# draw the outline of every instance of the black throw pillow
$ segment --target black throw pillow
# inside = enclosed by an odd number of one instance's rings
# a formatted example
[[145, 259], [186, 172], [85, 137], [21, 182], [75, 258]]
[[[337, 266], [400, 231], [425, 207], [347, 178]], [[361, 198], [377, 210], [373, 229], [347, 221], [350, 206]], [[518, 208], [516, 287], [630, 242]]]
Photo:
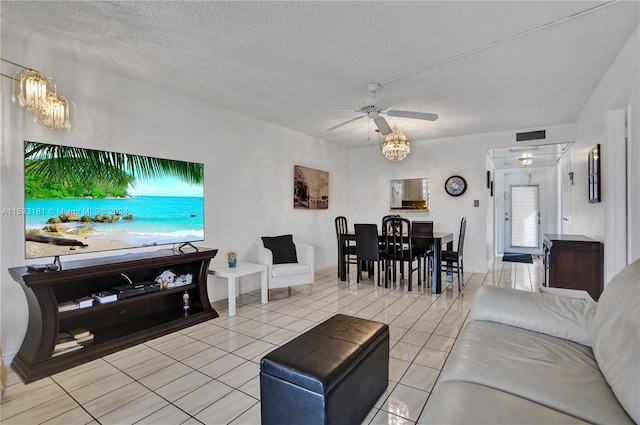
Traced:
[[273, 264], [298, 263], [296, 249], [291, 234], [287, 235], [283, 235], [274, 237], [262, 237], [264, 247], [272, 251], [273, 257]]

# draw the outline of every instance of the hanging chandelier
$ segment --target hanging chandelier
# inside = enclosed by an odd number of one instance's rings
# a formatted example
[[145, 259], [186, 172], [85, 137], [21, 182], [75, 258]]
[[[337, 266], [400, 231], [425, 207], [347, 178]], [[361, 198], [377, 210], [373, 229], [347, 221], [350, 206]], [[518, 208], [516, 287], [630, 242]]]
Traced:
[[394, 126], [391, 133], [386, 136], [384, 140], [380, 144], [380, 149], [387, 159], [391, 161], [402, 161], [410, 152], [410, 143], [407, 139], [406, 135], [395, 126]]
[[[71, 117], [71, 106], [73, 106], [73, 115], [75, 123], [75, 103], [62, 96], [58, 95], [55, 82], [53, 78], [44, 76], [34, 69], [28, 68], [2, 58], [2, 61], [23, 68], [14, 73], [13, 77], [3, 74], [1, 75], [13, 79], [13, 91], [11, 99], [13, 103], [17, 103], [28, 111], [34, 113], [34, 121], [55, 133], [68, 131], [72, 128]], [[16, 86], [19, 87], [16, 94]]]

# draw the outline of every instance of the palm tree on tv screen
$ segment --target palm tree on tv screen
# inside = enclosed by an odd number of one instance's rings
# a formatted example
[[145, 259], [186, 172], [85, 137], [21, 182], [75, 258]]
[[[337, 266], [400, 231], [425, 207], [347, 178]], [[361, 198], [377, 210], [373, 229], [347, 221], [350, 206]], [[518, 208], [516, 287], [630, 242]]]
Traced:
[[25, 145], [25, 174], [30, 173], [51, 182], [58, 182], [65, 185], [75, 185], [91, 181], [108, 183], [120, 187], [134, 186], [136, 181], [172, 176], [191, 184], [203, 184], [203, 165], [198, 163], [157, 158], [146, 156], [49, 144], [27, 141]]

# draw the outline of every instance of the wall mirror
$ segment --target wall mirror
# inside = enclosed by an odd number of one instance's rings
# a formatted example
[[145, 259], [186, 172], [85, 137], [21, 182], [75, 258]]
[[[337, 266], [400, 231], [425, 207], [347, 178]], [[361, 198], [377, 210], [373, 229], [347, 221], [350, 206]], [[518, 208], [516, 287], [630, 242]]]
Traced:
[[429, 199], [430, 195], [429, 178], [415, 178], [413, 179], [407, 179], [391, 180], [390, 185], [390, 210], [416, 210], [429, 211], [430, 207]]

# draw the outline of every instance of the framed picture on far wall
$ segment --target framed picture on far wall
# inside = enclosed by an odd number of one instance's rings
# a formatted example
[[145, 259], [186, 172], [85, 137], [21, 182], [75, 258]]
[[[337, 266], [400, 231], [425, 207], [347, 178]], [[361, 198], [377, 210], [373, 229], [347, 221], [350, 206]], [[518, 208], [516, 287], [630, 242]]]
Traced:
[[293, 204], [295, 209], [328, 209], [329, 197], [329, 172], [318, 170], [297, 165], [294, 165], [294, 171]]
[[596, 146], [591, 149], [588, 154], [588, 179], [589, 201], [591, 203], [596, 203], [601, 202], [601, 178], [600, 180], [601, 172], [600, 149], [600, 144], [596, 144]]

